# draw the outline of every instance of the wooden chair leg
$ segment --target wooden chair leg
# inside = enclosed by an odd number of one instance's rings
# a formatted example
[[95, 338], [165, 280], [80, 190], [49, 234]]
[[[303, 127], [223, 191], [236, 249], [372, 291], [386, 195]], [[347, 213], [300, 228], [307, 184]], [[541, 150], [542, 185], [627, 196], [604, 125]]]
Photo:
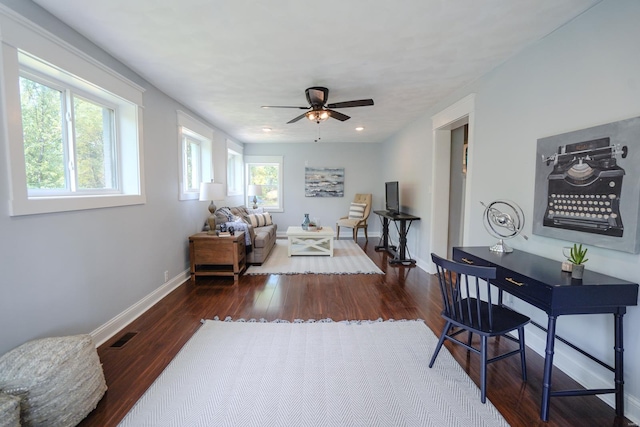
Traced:
[[368, 243], [368, 236], [367, 227], [364, 227], [365, 237], [365, 238]]
[[336, 226], [337, 231], [336, 240], [339, 240], [340, 227], [337, 223]]

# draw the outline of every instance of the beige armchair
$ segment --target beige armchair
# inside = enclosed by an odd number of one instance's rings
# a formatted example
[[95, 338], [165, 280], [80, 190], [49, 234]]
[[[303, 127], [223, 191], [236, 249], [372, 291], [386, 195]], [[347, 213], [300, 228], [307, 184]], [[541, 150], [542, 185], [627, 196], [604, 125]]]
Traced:
[[349, 215], [340, 218], [336, 223], [337, 239], [339, 239], [340, 227], [345, 227], [353, 229], [352, 235], [354, 241], [357, 240], [357, 234], [359, 229], [364, 229], [366, 239], [368, 242], [368, 227], [367, 220], [371, 211], [372, 199], [372, 194], [356, 194], [353, 202], [350, 207]]

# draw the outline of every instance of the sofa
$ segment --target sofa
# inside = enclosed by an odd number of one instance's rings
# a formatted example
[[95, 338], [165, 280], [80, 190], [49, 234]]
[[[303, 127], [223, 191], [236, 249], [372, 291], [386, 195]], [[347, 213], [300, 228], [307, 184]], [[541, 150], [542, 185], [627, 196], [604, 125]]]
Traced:
[[237, 231], [245, 231], [248, 264], [260, 265], [266, 260], [275, 245], [277, 234], [277, 226], [272, 220], [270, 214], [261, 208], [255, 209], [250, 209], [243, 206], [235, 207], [223, 207], [216, 210], [214, 214], [216, 221], [216, 228], [220, 228], [223, 223], [227, 228], [232, 227]]

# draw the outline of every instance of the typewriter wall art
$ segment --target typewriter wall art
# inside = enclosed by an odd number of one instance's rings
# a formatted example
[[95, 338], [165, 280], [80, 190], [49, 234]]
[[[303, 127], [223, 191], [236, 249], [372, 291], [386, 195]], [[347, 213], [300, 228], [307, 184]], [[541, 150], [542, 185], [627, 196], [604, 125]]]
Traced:
[[638, 224], [640, 200], [640, 117], [555, 136], [538, 139], [533, 233], [565, 240], [634, 253], [640, 252], [638, 240]]

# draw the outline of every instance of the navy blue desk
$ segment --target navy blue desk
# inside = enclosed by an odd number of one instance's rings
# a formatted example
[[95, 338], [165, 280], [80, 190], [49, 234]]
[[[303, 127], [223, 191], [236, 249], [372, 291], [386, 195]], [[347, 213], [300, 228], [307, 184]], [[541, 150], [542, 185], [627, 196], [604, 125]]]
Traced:
[[[498, 288], [546, 312], [548, 316], [548, 321], [541, 408], [541, 419], [547, 422], [549, 413], [549, 404], [551, 396], [571, 396], [616, 393], [616, 416], [624, 417], [624, 409], [623, 317], [626, 312], [626, 307], [637, 305], [638, 295], [638, 284], [586, 270], [582, 280], [571, 279], [570, 273], [562, 272], [560, 262], [517, 250], [510, 253], [499, 253], [491, 252], [488, 247], [458, 247], [453, 249], [453, 257], [455, 261], [477, 265], [497, 267], [497, 279], [491, 283]], [[557, 317], [561, 315], [582, 314], [597, 314], [610, 313], [614, 315], [615, 353], [615, 368], [610, 368], [614, 373], [615, 389], [572, 390], [551, 391], [551, 375], [552, 371]]]

